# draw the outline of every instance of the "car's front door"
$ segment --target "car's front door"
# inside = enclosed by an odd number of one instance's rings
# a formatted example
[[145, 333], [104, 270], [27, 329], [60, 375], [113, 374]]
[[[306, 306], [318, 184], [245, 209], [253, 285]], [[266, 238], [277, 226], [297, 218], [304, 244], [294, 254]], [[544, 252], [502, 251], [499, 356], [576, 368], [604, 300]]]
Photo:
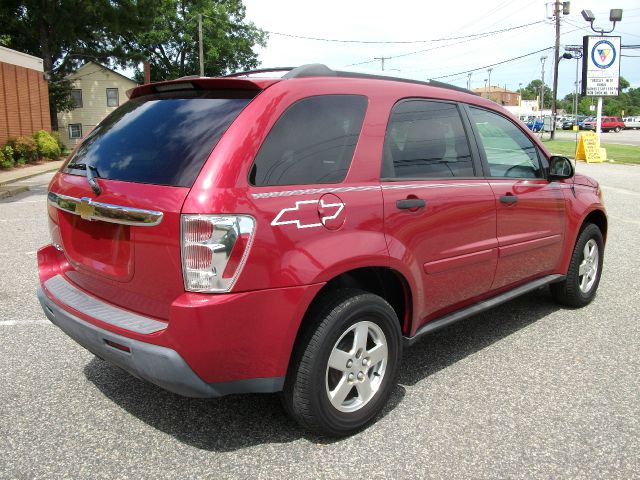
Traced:
[[529, 278], [552, 272], [558, 265], [562, 250], [565, 220], [565, 203], [560, 184], [547, 181], [542, 156], [531, 139], [509, 119], [495, 112], [475, 107], [468, 107], [469, 115], [478, 140], [485, 171], [495, 195], [497, 210], [497, 237], [499, 245], [499, 258], [492, 289], [497, 289], [524, 281]]
[[385, 234], [392, 259], [409, 268], [413, 290], [416, 322], [414, 328], [445, 310], [482, 294], [490, 289], [497, 261], [496, 210], [494, 196], [488, 181], [476, 175], [481, 169], [478, 158], [474, 160], [458, 104], [420, 99], [408, 99], [397, 103], [393, 108], [387, 129], [384, 146], [381, 183], [384, 200]]

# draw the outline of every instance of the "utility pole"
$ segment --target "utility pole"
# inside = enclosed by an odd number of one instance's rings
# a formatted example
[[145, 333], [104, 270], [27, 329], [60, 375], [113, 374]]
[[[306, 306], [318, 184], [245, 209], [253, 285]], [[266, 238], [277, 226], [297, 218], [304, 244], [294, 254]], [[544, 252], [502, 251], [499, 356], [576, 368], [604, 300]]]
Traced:
[[202, 22], [202, 14], [198, 14], [198, 25], [199, 47], [199, 59], [200, 73], [200, 77], [204, 77], [204, 66], [203, 49], [203, 45]]
[[471, 88], [471, 80], [472, 72], [469, 72], [468, 74], [467, 89], [470, 90]]
[[541, 96], [540, 113], [542, 119], [543, 117], [542, 112], [544, 109], [544, 102], [545, 80], [544, 78], [545, 74], [545, 62], [547, 58], [548, 57], [544, 56], [540, 58], [540, 60], [542, 65], [541, 70], [541, 78], [542, 82], [541, 89], [541, 93], [540, 98]]
[[[488, 79], [489, 91], [491, 91], [491, 76], [492, 68], [488, 68]], [[492, 100], [491, 95], [492, 94], [488, 93], [488, 99]]]
[[385, 71], [385, 60], [390, 58], [391, 57], [386, 57], [382, 56], [380, 57], [374, 57], [374, 60], [381, 60], [381, 70], [384, 71]]

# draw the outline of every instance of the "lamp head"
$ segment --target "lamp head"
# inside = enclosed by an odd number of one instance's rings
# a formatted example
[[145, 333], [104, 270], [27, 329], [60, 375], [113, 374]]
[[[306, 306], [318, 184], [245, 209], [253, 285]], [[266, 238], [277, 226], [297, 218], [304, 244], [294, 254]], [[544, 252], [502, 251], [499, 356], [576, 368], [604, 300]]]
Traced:
[[591, 10], [582, 10], [581, 13], [585, 21], [589, 22], [593, 22], [595, 19], [595, 17]]
[[621, 9], [611, 9], [610, 12], [610, 21], [614, 22], [618, 22], [622, 20], [622, 16], [623, 10]]

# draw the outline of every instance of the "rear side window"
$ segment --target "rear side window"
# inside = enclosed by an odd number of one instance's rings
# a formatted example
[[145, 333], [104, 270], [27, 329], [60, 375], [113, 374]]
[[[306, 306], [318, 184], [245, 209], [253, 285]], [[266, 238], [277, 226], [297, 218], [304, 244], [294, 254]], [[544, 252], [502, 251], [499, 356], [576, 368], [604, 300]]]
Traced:
[[290, 106], [275, 123], [260, 149], [250, 171], [249, 180], [253, 186], [266, 186], [337, 183], [343, 181], [349, 168], [362, 126], [367, 104], [367, 98], [359, 95], [323, 95], [303, 99]]
[[467, 138], [458, 109], [455, 104], [420, 99], [404, 101], [395, 105], [392, 111], [385, 138], [381, 176], [385, 179], [413, 179], [459, 177], [470, 177], [475, 175]]
[[97, 177], [132, 182], [188, 187], [192, 185], [212, 150], [229, 126], [256, 94], [255, 92], [225, 90], [221, 91], [196, 91], [163, 93], [136, 98], [125, 103], [102, 121], [87, 137], [66, 166], [65, 173], [84, 175], [82, 168], [93, 166]]

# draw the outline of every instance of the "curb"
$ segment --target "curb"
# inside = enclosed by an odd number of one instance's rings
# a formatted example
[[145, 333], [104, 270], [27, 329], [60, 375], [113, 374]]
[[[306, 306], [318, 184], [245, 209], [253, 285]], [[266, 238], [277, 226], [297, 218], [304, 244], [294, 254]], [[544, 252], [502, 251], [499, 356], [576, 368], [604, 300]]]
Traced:
[[29, 187], [27, 186], [20, 186], [8, 187], [4, 186], [6, 187], [0, 187], [0, 199], [3, 199], [11, 197], [24, 192], [29, 191]]
[[50, 167], [40, 170], [36, 172], [32, 171], [31, 172], [27, 172], [19, 177], [8, 180], [0, 180], [0, 187], [13, 183], [23, 180], [31, 178], [42, 174], [47, 173], [58, 170], [60, 168], [60, 164], [56, 165], [51, 165]]

